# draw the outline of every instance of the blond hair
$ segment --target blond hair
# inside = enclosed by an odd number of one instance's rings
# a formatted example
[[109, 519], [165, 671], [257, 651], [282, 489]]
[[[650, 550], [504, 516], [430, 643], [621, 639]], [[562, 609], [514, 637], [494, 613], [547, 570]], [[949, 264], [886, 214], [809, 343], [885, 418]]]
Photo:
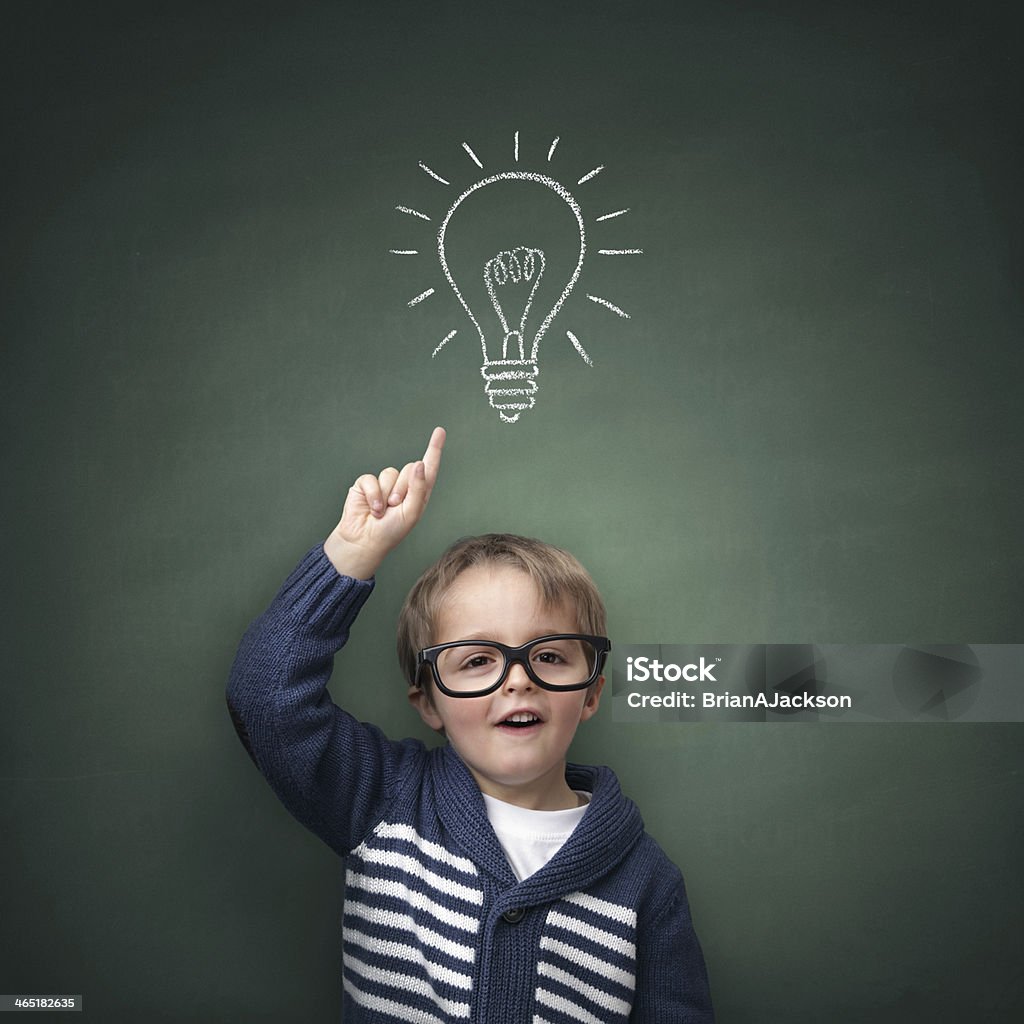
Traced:
[[458, 540], [447, 549], [436, 562], [425, 570], [407, 595], [399, 616], [397, 632], [397, 653], [402, 670], [410, 686], [417, 686], [417, 654], [434, 642], [438, 611], [459, 574], [472, 567], [494, 565], [509, 566], [523, 572], [534, 582], [545, 606], [552, 607], [565, 602], [573, 608], [577, 619], [577, 628], [581, 633], [604, 636], [606, 629], [606, 611], [596, 584], [581, 563], [569, 552], [541, 541], [510, 534], [487, 534]]

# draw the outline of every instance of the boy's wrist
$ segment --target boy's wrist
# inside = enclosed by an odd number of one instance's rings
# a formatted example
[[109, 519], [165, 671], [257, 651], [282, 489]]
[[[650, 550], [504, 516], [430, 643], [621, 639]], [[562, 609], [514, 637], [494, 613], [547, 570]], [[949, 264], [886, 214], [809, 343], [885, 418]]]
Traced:
[[383, 554], [368, 551], [342, 539], [332, 532], [323, 545], [324, 552], [338, 573], [358, 580], [370, 580], [383, 560]]

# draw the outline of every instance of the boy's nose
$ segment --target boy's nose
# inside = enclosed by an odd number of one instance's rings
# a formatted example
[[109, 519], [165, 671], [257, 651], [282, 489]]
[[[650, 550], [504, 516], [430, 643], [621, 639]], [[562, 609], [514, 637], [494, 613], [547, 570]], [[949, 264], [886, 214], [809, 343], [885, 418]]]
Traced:
[[534, 684], [525, 670], [524, 666], [520, 663], [516, 662], [511, 665], [503, 687], [507, 689], [518, 690], [532, 688]]

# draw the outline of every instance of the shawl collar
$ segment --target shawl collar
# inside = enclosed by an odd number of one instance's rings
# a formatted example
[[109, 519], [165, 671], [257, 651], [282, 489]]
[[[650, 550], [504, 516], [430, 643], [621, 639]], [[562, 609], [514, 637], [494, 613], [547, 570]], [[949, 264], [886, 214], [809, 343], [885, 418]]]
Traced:
[[591, 800], [586, 813], [568, 841], [542, 869], [521, 882], [517, 881], [490, 823], [481, 793], [469, 770], [451, 744], [433, 751], [432, 763], [434, 786], [433, 796], [443, 825], [478, 865], [493, 877], [502, 893], [499, 902], [503, 905], [533, 905], [557, 899], [571, 892], [586, 889], [606, 875], [629, 853], [644, 834], [643, 822], [637, 806], [622, 794], [616, 777], [610, 768], [567, 764], [566, 779], [571, 788], [591, 792]]

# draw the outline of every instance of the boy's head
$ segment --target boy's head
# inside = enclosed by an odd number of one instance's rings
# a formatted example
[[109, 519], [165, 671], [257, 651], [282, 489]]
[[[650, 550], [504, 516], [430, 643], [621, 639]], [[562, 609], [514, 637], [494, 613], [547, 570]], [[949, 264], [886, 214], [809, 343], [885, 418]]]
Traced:
[[[410, 592], [401, 611], [398, 628], [398, 656], [410, 687], [409, 697], [429, 727], [444, 731], [486, 794], [545, 810], [567, 804], [570, 793], [564, 781], [564, 757], [577, 725], [596, 712], [604, 679], [598, 676], [587, 689], [556, 691], [536, 684], [522, 663], [510, 662], [506, 676], [496, 688], [480, 696], [452, 696], [436, 688], [428, 670], [417, 675], [418, 651], [437, 644], [489, 640], [515, 649], [537, 638], [568, 633], [602, 637], [606, 629], [605, 609], [594, 582], [580, 563], [568, 552], [540, 541], [507, 534], [491, 534], [456, 541], [420, 578]], [[534, 668], [547, 675], [563, 655], [555, 644], [537, 648]], [[467, 665], [486, 667], [486, 657], [466, 648]]]
[[564, 604], [573, 609], [576, 620], [573, 631], [593, 635], [604, 635], [606, 631], [606, 614], [603, 602], [594, 582], [582, 564], [569, 552], [541, 541], [510, 534], [487, 534], [461, 539], [453, 544], [420, 577], [407, 596], [399, 617], [397, 637], [397, 650], [401, 667], [409, 685], [417, 686], [417, 656], [419, 651], [437, 642], [437, 617], [448, 593], [460, 574], [470, 568], [504, 566], [519, 570], [533, 582], [544, 604], [550, 607]]

